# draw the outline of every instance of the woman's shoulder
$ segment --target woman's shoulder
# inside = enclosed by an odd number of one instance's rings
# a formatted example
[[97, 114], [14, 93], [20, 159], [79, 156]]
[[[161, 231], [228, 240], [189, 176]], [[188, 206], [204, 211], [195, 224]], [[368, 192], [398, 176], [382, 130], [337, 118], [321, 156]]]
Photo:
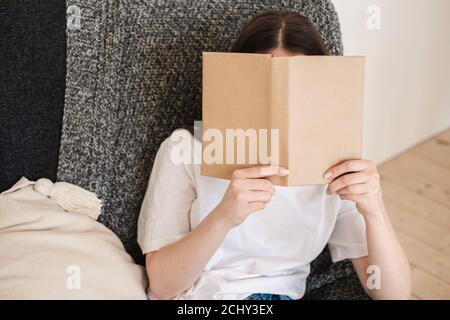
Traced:
[[184, 144], [191, 144], [195, 142], [195, 141], [199, 142], [199, 140], [198, 139], [194, 137], [193, 131], [187, 128], [180, 128], [175, 130], [164, 140], [162, 144], [167, 145], [167, 146], [172, 148], [178, 146], [183, 143]]
[[173, 163], [178, 164], [184, 163], [185, 165], [194, 164], [195, 153], [201, 152], [201, 142], [197, 139], [196, 139], [189, 129], [182, 128], [174, 130], [171, 135], [164, 140], [161, 145], [158, 152], [170, 157]]

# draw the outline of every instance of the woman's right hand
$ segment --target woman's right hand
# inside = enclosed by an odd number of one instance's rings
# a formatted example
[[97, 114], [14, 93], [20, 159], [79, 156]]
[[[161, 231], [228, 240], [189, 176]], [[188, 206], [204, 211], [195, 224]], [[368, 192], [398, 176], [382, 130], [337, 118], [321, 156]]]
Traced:
[[286, 168], [275, 166], [261, 166], [235, 170], [233, 173], [231, 180], [223, 198], [215, 210], [217, 217], [230, 228], [235, 227], [245, 221], [248, 216], [252, 213], [259, 210], [264, 209], [268, 202], [270, 201], [275, 190], [273, 184], [266, 178], [272, 176], [286, 176], [289, 172]]
[[236, 170], [233, 175], [228, 188], [221, 202], [206, 218], [189, 233], [181, 239], [158, 250], [146, 254], [146, 266], [149, 278], [150, 288], [153, 295], [159, 299], [170, 299], [180, 294], [189, 288], [198, 280], [208, 262], [217, 250], [229, 231], [244, 221], [251, 213], [264, 208], [271, 198], [274, 191], [274, 185], [264, 177], [275, 176], [286, 176], [288, 173], [286, 169], [278, 167], [256, 167], [252, 168]]

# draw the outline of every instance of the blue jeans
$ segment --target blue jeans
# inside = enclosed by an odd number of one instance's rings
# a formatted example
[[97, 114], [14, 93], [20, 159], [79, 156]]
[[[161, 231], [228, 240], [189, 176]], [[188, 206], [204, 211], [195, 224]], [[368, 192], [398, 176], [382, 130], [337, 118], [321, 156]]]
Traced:
[[286, 295], [268, 294], [258, 293], [254, 293], [243, 300], [293, 300], [292, 298]]

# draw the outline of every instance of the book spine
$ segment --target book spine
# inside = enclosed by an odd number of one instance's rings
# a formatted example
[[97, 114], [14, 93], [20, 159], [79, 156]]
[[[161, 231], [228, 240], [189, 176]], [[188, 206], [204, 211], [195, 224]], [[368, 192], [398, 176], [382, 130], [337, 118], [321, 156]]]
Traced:
[[[271, 141], [271, 150], [278, 153], [278, 165], [289, 168], [289, 89], [289, 58], [276, 57], [272, 59], [271, 86], [270, 125], [271, 130], [278, 129], [279, 135], [278, 141]], [[274, 177], [270, 180], [277, 185], [287, 186], [289, 183], [289, 177]]]

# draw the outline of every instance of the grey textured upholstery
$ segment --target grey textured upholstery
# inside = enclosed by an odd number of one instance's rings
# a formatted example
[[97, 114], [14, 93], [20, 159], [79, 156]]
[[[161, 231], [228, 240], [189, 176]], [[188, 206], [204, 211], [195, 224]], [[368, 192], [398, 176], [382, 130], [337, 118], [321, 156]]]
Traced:
[[[322, 33], [328, 46], [333, 54], [342, 54], [340, 29], [337, 15], [331, 3], [326, 0], [202, 0], [198, 1], [184, 0], [122, 0], [118, 1], [78, 0], [68, 0], [66, 4], [79, 6], [81, 10], [81, 29], [67, 31], [67, 67], [65, 107], [58, 173], [58, 179], [74, 183], [97, 193], [104, 201], [103, 211], [100, 220], [120, 237], [126, 248], [138, 262], [142, 262], [140, 251], [136, 243], [136, 222], [155, 154], [160, 144], [174, 129], [188, 125], [201, 118], [201, 51], [228, 51], [237, 35], [247, 21], [256, 14], [275, 9], [297, 11], [310, 18]], [[327, 251], [318, 259], [317, 268], [321, 273], [311, 288], [319, 288], [321, 283], [332, 283], [338, 274], [346, 277], [352, 272], [347, 263], [339, 264], [343, 267], [333, 274], [328, 274], [329, 258]]]
[[64, 105], [65, 75], [66, 58], [65, 51], [65, 25], [65, 3], [59, 0], [0, 0], [0, 192], [7, 190], [23, 176], [33, 180], [44, 177], [54, 180], [56, 176]]

